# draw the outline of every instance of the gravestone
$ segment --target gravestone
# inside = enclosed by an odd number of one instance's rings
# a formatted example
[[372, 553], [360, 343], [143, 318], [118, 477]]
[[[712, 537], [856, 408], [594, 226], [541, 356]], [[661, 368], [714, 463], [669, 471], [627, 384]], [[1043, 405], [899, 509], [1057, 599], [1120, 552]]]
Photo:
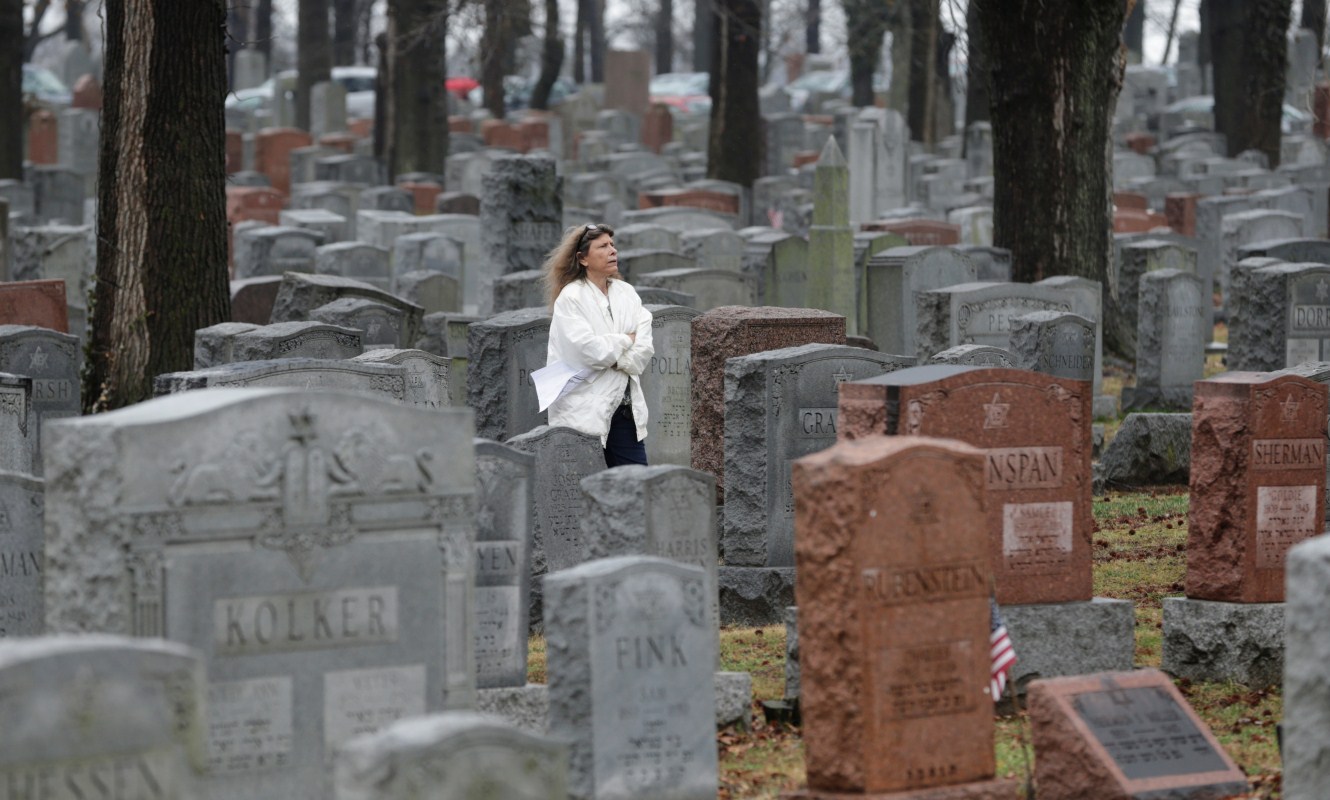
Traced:
[[756, 282], [750, 277], [727, 270], [711, 270], [696, 268], [681, 268], [656, 271], [635, 278], [635, 282], [646, 287], [661, 288], [692, 295], [696, 298], [694, 307], [701, 311], [705, 311], [724, 306], [747, 306], [757, 302]]
[[313, 309], [344, 297], [364, 297], [402, 310], [404, 324], [402, 340], [414, 343], [423, 333], [424, 310], [419, 306], [362, 281], [337, 276], [296, 273], [288, 273], [283, 276], [273, 307], [271, 323], [308, 320], [309, 314]]
[[605, 65], [604, 108], [627, 111], [639, 118], [646, 112], [649, 99], [649, 84], [652, 73], [652, 54], [645, 50], [610, 50], [604, 53]]
[[234, 362], [233, 346], [235, 337], [240, 334], [258, 329], [260, 325], [242, 322], [226, 322], [195, 330], [194, 339], [194, 353], [193, 366], [195, 370], [206, 369]]
[[634, 286], [643, 305], [658, 305], [662, 306], [671, 305], [683, 306], [695, 311], [693, 307], [697, 299], [692, 295], [682, 292], [655, 287]]
[[827, 312], [808, 308], [793, 309], [769, 307], [721, 307], [695, 317], [691, 324], [692, 380], [691, 387], [692, 428], [691, 433], [691, 465], [693, 469], [711, 473], [717, 477], [717, 496], [723, 501], [724, 471], [725, 365], [728, 358], [810, 343], [845, 344], [845, 318]]
[[701, 569], [651, 557], [627, 556], [598, 560], [549, 576], [544, 583], [548, 610], [547, 628], [549, 641], [561, 643], [547, 651], [550, 705], [549, 734], [570, 744], [569, 797], [578, 800], [625, 800], [641, 797], [667, 797], [679, 800], [711, 800], [717, 793], [714, 695], [698, 688], [710, 685], [717, 656], [707, 610], [704, 573]]
[[526, 685], [532, 545], [535, 525], [536, 458], [531, 454], [488, 440], [479, 439], [475, 441], [477, 506], [475, 611], [474, 632], [478, 688], [519, 687]]
[[406, 371], [404, 367], [388, 364], [366, 364], [347, 359], [286, 358], [282, 359], [237, 362], [201, 370], [161, 374], [154, 378], [154, 392], [157, 396], [213, 387], [279, 387], [306, 390], [332, 390], [371, 395], [398, 403], [408, 404], [406, 397]]
[[43, 528], [44, 481], [26, 473], [0, 471], [0, 642], [13, 637], [40, 636], [44, 631], [43, 570], [45, 536]]
[[307, 229], [272, 225], [237, 233], [234, 244], [234, 275], [238, 280], [265, 275], [282, 275], [288, 272], [313, 272], [316, 248], [325, 243], [322, 234]]
[[1011, 282], [1012, 258], [1011, 250], [1005, 248], [971, 245], [961, 245], [955, 249], [969, 257], [976, 265], [976, 280], [984, 281]]
[[679, 245], [675, 250], [693, 261], [695, 266], [699, 268], [742, 272], [741, 264], [745, 243], [739, 234], [729, 229], [710, 229], [712, 230], [686, 231], [679, 234]]
[[323, 235], [323, 241], [330, 244], [342, 242], [350, 238], [347, 218], [328, 210], [316, 208], [317, 209], [284, 209], [279, 212], [279, 226], [307, 229]]
[[1303, 219], [1301, 215], [1286, 211], [1254, 209], [1224, 215], [1221, 222], [1221, 245], [1222, 261], [1218, 264], [1215, 279], [1215, 290], [1220, 293], [1223, 302], [1227, 303], [1230, 297], [1229, 284], [1229, 274], [1232, 267], [1239, 259], [1239, 251], [1244, 245], [1272, 239], [1301, 237], [1303, 233]]
[[1035, 286], [1052, 288], [1061, 292], [1068, 298], [1072, 313], [1093, 323], [1093, 357], [1092, 376], [1093, 392], [1097, 400], [1102, 398], [1103, 350], [1103, 328], [1104, 320], [1102, 294], [1104, 285], [1100, 282], [1077, 276], [1065, 275], [1058, 275], [1035, 282]]
[[412, 342], [405, 341], [402, 335], [404, 324], [402, 310], [364, 297], [343, 297], [310, 311], [311, 320], [360, 332], [361, 341], [365, 350], [381, 348], [397, 349], [409, 346]]
[[461, 409], [426, 411], [344, 394], [249, 390], [186, 393], [95, 416], [54, 422], [48, 429], [47, 624], [52, 632], [95, 631], [166, 639], [199, 648], [207, 658], [206, 753], [210, 764], [206, 797], [327, 797], [331, 756], [344, 742], [399, 719], [474, 703], [475, 670], [470, 637], [474, 505], [471, 412]]
[[41, 475], [40, 431], [47, 420], [81, 415], [82, 411], [80, 393], [80, 375], [82, 367], [82, 350], [77, 337], [45, 328], [26, 326], [0, 325], [0, 372], [26, 375], [32, 379], [31, 420], [35, 427], [34, 437], [36, 474]]
[[1032, 740], [1036, 755], [1035, 779], [1039, 784], [1041, 800], [1070, 800], [1083, 797], [1128, 798], [1146, 797], [1215, 798], [1245, 794], [1249, 783], [1207, 726], [1195, 713], [1167, 675], [1154, 668], [1038, 681], [1030, 685], [1029, 706]]
[[313, 273], [342, 276], [367, 283], [385, 291], [390, 290], [393, 272], [390, 263], [389, 253], [386, 249], [361, 242], [338, 242], [317, 247], [314, 252]]
[[487, 798], [510, 800], [567, 800], [568, 747], [550, 739], [519, 730], [494, 717], [470, 712], [450, 712], [442, 714], [400, 721], [379, 732], [353, 739], [339, 753], [335, 766], [335, 800], [480, 800]]
[[469, 325], [467, 335], [467, 405], [476, 410], [477, 434], [484, 438], [507, 439], [544, 424], [545, 413], [539, 410], [536, 392], [530, 374], [546, 365], [548, 340], [551, 317], [544, 308], [535, 308], [502, 313]]
[[495, 277], [493, 281], [493, 294], [492, 311], [496, 314], [550, 305], [546, 299], [545, 272], [537, 270], [528, 270]]
[[1136, 353], [1137, 381], [1131, 407], [1160, 406], [1182, 409], [1191, 409], [1194, 383], [1203, 377], [1208, 332], [1204, 329], [1205, 301], [1200, 278], [1193, 273], [1172, 269], [1161, 269], [1141, 275], [1137, 322]]
[[1095, 368], [1095, 351], [1096, 325], [1093, 321], [1072, 313], [1047, 311], [1038, 311], [1013, 317], [1010, 324], [1010, 350], [1015, 357], [1017, 367], [1093, 384]]
[[424, 270], [440, 272], [450, 275], [460, 282], [463, 275], [463, 266], [466, 256], [463, 243], [459, 240], [444, 234], [427, 232], [402, 235], [394, 241], [391, 259], [392, 272], [398, 276], [413, 271]]
[[[1141, 241], [1123, 243], [1119, 249], [1118, 302], [1119, 320], [1117, 324], [1120, 334], [1125, 334], [1124, 343], [1129, 346], [1133, 344], [1138, 325], [1137, 315], [1141, 277], [1151, 272], [1163, 269], [1172, 269], [1199, 275], [1197, 252], [1194, 248], [1158, 239], [1146, 239]], [[1205, 286], [1202, 282], [1201, 294], [1206, 297]]]
[[[800, 692], [808, 788], [787, 796], [804, 800], [825, 800], [857, 796], [929, 796], [923, 792], [954, 786], [949, 798], [1014, 798], [1014, 781], [995, 781], [993, 707], [985, 691], [990, 680], [988, 599], [991, 571], [984, 531], [984, 456], [979, 450], [958, 442], [909, 436], [843, 442], [796, 462], [793, 473], [798, 529]], [[847, 692], [863, 694], [862, 702], [847, 702]]]
[[277, 292], [282, 281], [281, 276], [264, 276], [260, 277], [230, 282], [231, 306], [231, 321], [259, 325], [268, 324]]
[[397, 365], [405, 369], [404, 399], [407, 404], [435, 410], [463, 403], [453, 401], [450, 389], [449, 360], [422, 350], [411, 349], [376, 348], [354, 357], [349, 360], [360, 363]]
[[508, 446], [535, 456], [534, 488], [535, 522], [532, 535], [531, 566], [530, 622], [534, 626], [542, 620], [541, 579], [544, 575], [575, 566], [584, 560], [584, 546], [580, 523], [586, 514], [586, 500], [579, 487], [583, 478], [605, 469], [604, 450], [599, 438], [568, 428], [542, 425], [508, 440]]
[[231, 343], [232, 359], [237, 362], [290, 358], [342, 359], [353, 357], [363, 352], [361, 331], [311, 320], [302, 322], [279, 322], [235, 334]]
[[979, 344], [1008, 349], [1010, 344], [1010, 325], [1015, 317], [1035, 311], [1073, 312], [1071, 298], [1059, 290], [1038, 284], [976, 282], [953, 285], [918, 293], [915, 299], [917, 321], [915, 351], [921, 359], [959, 344]]
[[490, 296], [487, 281], [507, 273], [540, 269], [547, 253], [559, 242], [563, 232], [562, 218], [561, 181], [556, 172], [556, 162], [548, 158], [507, 155], [495, 159], [484, 176], [479, 219], [481, 236], [480, 247], [474, 260], [468, 253], [468, 259], [480, 265], [480, 297]]
[[704, 590], [713, 634], [718, 638], [721, 617], [718, 587], [718, 544], [714, 477], [682, 466], [672, 465], [626, 465], [593, 474], [581, 480], [581, 489], [585, 497], [586, 513], [581, 525], [585, 561], [616, 556], [645, 555], [668, 559], [700, 568], [705, 572]]
[[31, 280], [0, 283], [0, 324], [44, 327], [64, 333], [69, 331], [69, 315], [64, 280]]
[[1011, 368], [1016, 366], [1015, 357], [1009, 350], [983, 345], [958, 345], [936, 354], [929, 359], [929, 364], [944, 364], [979, 367], [1002, 367]]
[[1330, 599], [1330, 541], [1322, 536], [1295, 546], [1287, 556], [1286, 635], [1286, 656], [1282, 683], [1283, 691], [1282, 794], [1291, 800], [1313, 800], [1324, 795], [1330, 786], [1330, 763], [1327, 759], [1327, 720], [1323, 712], [1330, 700], [1329, 685], [1324, 681], [1325, 666], [1330, 660], [1330, 637], [1325, 636], [1326, 622], [1325, 608]]
[[927, 246], [893, 247], [868, 261], [861, 290], [867, 319], [863, 326], [864, 334], [874, 341], [883, 351], [926, 358], [947, 347], [938, 347], [924, 354], [916, 342], [916, 333], [919, 323], [916, 307], [917, 297], [921, 292], [976, 281], [976, 267], [970, 259], [952, 248]]
[[38, 442], [41, 432], [35, 423], [32, 405], [33, 379], [27, 376], [0, 372], [0, 470], [30, 474], [42, 474], [37, 461]]
[[6, 798], [170, 798], [194, 800], [209, 796], [199, 785], [206, 766], [204, 751], [205, 675], [200, 652], [174, 643], [107, 636], [61, 636], [23, 640], [0, 640], [0, 694], [7, 723], [0, 727], [0, 781]]
[[846, 317], [847, 333], [858, 334], [863, 327], [858, 317], [858, 288], [855, 282], [854, 244], [848, 202], [849, 169], [834, 137], [828, 137], [814, 169], [814, 199], [813, 220], [809, 230], [807, 306], [828, 310]]
[[1236, 266], [1233, 273], [1233, 296], [1229, 324], [1235, 343], [1231, 367], [1264, 372], [1311, 361], [1330, 360], [1330, 266], [1322, 264], [1298, 264], [1278, 263], [1260, 267], [1266, 261], [1251, 259]]
[[447, 273], [424, 270], [418, 270], [398, 274], [395, 279], [395, 291], [397, 295], [421, 307], [426, 315], [441, 312], [459, 312], [462, 307], [462, 288], [457, 279]]
[[691, 322], [700, 313], [694, 309], [675, 305], [645, 305], [652, 316], [652, 334], [654, 353], [642, 378], [641, 387], [647, 403], [649, 432], [645, 442], [648, 463], [686, 465], [690, 464], [691, 427], [692, 423], [691, 402], [692, 367]]

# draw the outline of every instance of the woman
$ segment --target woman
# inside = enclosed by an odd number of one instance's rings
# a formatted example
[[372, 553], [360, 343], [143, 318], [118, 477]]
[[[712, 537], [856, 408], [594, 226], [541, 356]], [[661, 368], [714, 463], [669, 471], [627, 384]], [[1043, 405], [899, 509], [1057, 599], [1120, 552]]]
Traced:
[[647, 434], [647, 404], [639, 381], [654, 352], [652, 340], [652, 315], [644, 308], [635, 290], [619, 278], [617, 255], [611, 227], [591, 223], [569, 230], [544, 264], [546, 286], [553, 313], [547, 353], [547, 365], [561, 362], [577, 369], [590, 368], [590, 377], [549, 405], [549, 425], [564, 426], [601, 438], [607, 467], [647, 463], [643, 441]]

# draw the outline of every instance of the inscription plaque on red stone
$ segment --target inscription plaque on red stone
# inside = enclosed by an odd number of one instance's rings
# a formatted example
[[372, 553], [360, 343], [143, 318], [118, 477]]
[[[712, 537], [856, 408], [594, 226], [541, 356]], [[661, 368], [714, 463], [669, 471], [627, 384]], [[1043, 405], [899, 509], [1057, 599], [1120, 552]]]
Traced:
[[1236, 372], [1195, 383], [1190, 476], [1191, 491], [1187, 551], [1186, 595], [1191, 598], [1231, 602], [1282, 602], [1284, 598], [1284, 561], [1289, 548], [1322, 532], [1325, 496], [1327, 409], [1327, 386], [1296, 375]]
[[1025, 370], [933, 365], [897, 371], [875, 378], [842, 384], [840, 391], [839, 434], [843, 440], [883, 433], [947, 437], [964, 441], [984, 450], [984, 485], [988, 493], [987, 528], [999, 602], [1018, 604], [1080, 601], [1091, 599], [1091, 505], [1090, 384]]

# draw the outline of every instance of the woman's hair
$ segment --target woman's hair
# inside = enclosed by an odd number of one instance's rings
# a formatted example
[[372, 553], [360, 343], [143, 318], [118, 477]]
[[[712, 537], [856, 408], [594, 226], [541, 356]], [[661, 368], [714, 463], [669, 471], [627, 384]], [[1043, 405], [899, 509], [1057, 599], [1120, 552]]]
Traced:
[[577, 259], [588, 252], [591, 242], [603, 236], [614, 236], [613, 228], [603, 224], [586, 224], [573, 227], [567, 230], [559, 244], [550, 251], [543, 266], [544, 279], [548, 303], [551, 308], [564, 287], [573, 282], [586, 276], [586, 269]]

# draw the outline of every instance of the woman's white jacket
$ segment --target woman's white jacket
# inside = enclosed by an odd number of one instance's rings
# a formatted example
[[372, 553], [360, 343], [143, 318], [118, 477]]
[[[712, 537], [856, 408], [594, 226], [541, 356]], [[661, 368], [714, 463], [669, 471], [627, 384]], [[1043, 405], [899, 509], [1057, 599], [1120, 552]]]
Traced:
[[[575, 367], [590, 367], [596, 371], [591, 379], [554, 402], [548, 409], [550, 426], [566, 426], [600, 438], [604, 447], [612, 417], [625, 392], [625, 386], [631, 384], [632, 408], [639, 442], [647, 436], [648, 411], [639, 380], [654, 354], [651, 313], [644, 308], [635, 290], [622, 280], [610, 280], [608, 297], [584, 278], [565, 286], [555, 301], [547, 351], [547, 365], [560, 361]], [[636, 342], [629, 339], [628, 332], [636, 332]]]

